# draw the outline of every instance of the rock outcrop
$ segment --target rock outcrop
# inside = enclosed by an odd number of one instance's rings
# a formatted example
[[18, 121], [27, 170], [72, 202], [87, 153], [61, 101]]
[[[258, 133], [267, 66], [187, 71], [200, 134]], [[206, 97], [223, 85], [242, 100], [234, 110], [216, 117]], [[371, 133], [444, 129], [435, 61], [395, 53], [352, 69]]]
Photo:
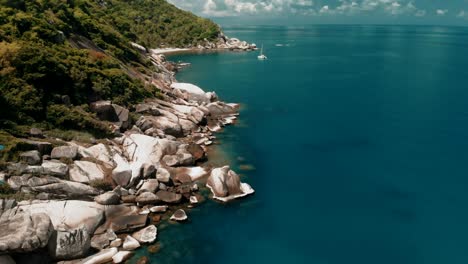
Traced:
[[90, 186], [80, 183], [63, 180], [55, 177], [49, 176], [42, 176], [42, 177], [27, 175], [28, 174], [21, 176], [14, 176], [9, 178], [8, 182], [12, 189], [23, 192], [30, 193], [47, 193], [59, 198], [59, 197], [72, 198], [79, 197], [94, 196], [99, 194], [98, 190]]
[[134, 238], [132, 236], [128, 235], [125, 239], [123, 243], [122, 249], [123, 248], [125, 250], [134, 250], [140, 247], [140, 243]]
[[[118, 137], [111, 139], [100, 139], [98, 144], [94, 138], [87, 142], [52, 142], [65, 145], [52, 149], [52, 144], [47, 142], [47, 134], [37, 133], [36, 137], [43, 137], [42, 141], [25, 140], [25, 150], [33, 150], [20, 154], [21, 163], [9, 163], [8, 171], [0, 172], [1, 180], [7, 181], [13, 190], [30, 195], [36, 199], [17, 203], [13, 200], [0, 200], [0, 253], [16, 253], [48, 250], [54, 260], [73, 260], [84, 257], [79, 263], [84, 264], [113, 262], [120, 263], [131, 257], [132, 251], [144, 244], [156, 241], [158, 228], [154, 225], [166, 219], [165, 212], [175, 210], [170, 219], [174, 221], [184, 221], [188, 219], [186, 212], [181, 208], [191, 208], [204, 199], [196, 182], [209, 174], [207, 185], [216, 200], [227, 201], [253, 193], [253, 189], [248, 184], [240, 182], [239, 176], [227, 167], [213, 169], [200, 163], [206, 160], [206, 149], [215, 139], [213, 133], [221, 130], [224, 126], [235, 122], [239, 105], [220, 102], [215, 92], [207, 92], [192, 84], [175, 82], [173, 71], [180, 66], [166, 61], [164, 55], [150, 54], [151, 61], [158, 70], [151, 77], [151, 83], [161, 89], [160, 97], [146, 100], [130, 110], [109, 101], [98, 101], [91, 104], [90, 108]], [[254, 45], [221, 35], [216, 43], [205, 41], [199, 49], [254, 49]], [[138, 118], [133, 126], [129, 110], [137, 113]], [[147, 50], [133, 42], [133, 47], [143, 53]], [[88, 257], [92, 249], [101, 251]]]
[[110, 192], [107, 192], [95, 197], [95, 201], [100, 204], [103, 205], [115, 205], [120, 203], [120, 197], [117, 193], [113, 191], [108, 191]]
[[238, 175], [234, 171], [230, 170], [230, 166], [224, 166], [224, 167], [213, 169], [207, 181], [206, 186], [210, 189], [213, 194], [213, 198], [221, 201], [225, 202], [248, 195], [254, 193], [254, 191], [249, 184], [245, 183], [241, 183]]
[[31, 150], [33, 151], [28, 151], [20, 154], [20, 160], [25, 163], [29, 165], [40, 165], [42, 161], [42, 159], [39, 151], [37, 150]]
[[181, 199], [182, 199], [182, 195], [177, 193], [167, 191], [163, 190], [161, 190], [157, 192], [156, 195], [160, 200], [166, 203], [180, 203]]
[[62, 146], [53, 148], [51, 154], [51, 158], [54, 159], [59, 159], [63, 158], [70, 159], [72, 160], [77, 158], [78, 154], [78, 147], [76, 146]]
[[54, 231], [49, 241], [48, 245], [49, 253], [54, 259], [59, 260], [77, 259], [86, 256], [90, 248], [90, 236], [88, 230], [84, 227], [75, 229], [66, 230], [68, 229], [58, 230]]
[[180, 209], [178, 209], [170, 218], [171, 220], [176, 221], [184, 221], [188, 219], [188, 218], [184, 210]]
[[58, 231], [65, 226], [68, 230], [77, 229], [85, 227], [90, 234], [93, 234], [97, 227], [103, 222], [104, 217], [105, 207], [94, 202], [90, 202], [74, 200], [69, 200], [67, 201], [33, 201], [23, 202], [18, 205], [18, 208], [33, 215], [36, 214], [44, 214], [49, 216], [54, 228]]
[[136, 239], [138, 242], [143, 243], [151, 243], [155, 241], [157, 236], [157, 230], [156, 226], [152, 225], [149, 226], [143, 229], [132, 234], [132, 237]]
[[92, 111], [94, 111], [101, 120], [109, 121], [114, 123], [119, 129], [125, 129], [129, 128], [130, 124], [129, 114], [129, 110], [123, 107], [116, 104], [112, 104], [111, 101], [99, 101], [92, 103], [90, 107]]
[[46, 247], [53, 230], [52, 222], [48, 215], [43, 213], [33, 213], [21, 211], [17, 208], [15, 208], [4, 211], [0, 218], [0, 252], [10, 253], [21, 252], [30, 252]]
[[103, 180], [105, 176], [104, 169], [99, 165], [95, 163], [88, 161], [74, 161], [73, 165], [70, 170], [69, 174], [70, 178], [70, 180], [77, 182], [86, 183], [88, 183], [95, 180]]
[[111, 262], [114, 256], [118, 253], [118, 249], [116, 248], [107, 248], [109, 249], [105, 249], [81, 261], [80, 264], [99, 264]]

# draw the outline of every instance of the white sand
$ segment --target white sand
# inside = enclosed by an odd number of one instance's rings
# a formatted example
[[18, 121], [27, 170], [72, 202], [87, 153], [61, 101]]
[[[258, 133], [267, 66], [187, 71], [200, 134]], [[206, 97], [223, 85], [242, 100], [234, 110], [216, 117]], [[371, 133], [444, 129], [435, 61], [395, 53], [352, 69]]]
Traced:
[[176, 52], [185, 51], [191, 50], [187, 48], [159, 48], [157, 49], [150, 49], [151, 53], [158, 54], [163, 54]]

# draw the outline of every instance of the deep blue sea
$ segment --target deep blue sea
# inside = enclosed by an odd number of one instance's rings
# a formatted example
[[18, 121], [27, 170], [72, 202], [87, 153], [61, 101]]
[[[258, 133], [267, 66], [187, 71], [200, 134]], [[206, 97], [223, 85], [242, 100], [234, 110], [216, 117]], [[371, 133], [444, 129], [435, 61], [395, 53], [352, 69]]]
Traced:
[[[188, 211], [190, 222], [182, 224], [169, 224], [159, 229], [158, 239], [163, 247], [159, 254], [150, 255], [153, 263], [245, 264], [250, 263], [365, 264], [468, 264], [468, 28], [427, 26], [356, 26], [322, 25], [298, 27], [233, 27], [225, 29], [226, 35], [262, 45], [269, 60], [257, 61], [258, 52], [229, 52], [172, 56], [171, 60], [189, 62], [193, 65], [178, 74], [178, 81], [195, 83], [207, 91], [213, 90], [225, 101], [242, 103], [242, 110], [238, 124], [219, 134], [217, 150], [256, 191], [254, 196], [226, 205], [207, 200], [201, 207]], [[138, 254], [147, 254], [144, 248]]]

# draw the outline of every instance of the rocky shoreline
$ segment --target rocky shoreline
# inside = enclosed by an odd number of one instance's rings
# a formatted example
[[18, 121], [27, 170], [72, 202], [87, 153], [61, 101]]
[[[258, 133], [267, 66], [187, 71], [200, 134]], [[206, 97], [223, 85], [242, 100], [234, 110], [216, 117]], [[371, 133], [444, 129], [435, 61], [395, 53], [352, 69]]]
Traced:
[[[237, 118], [239, 105], [220, 101], [214, 92], [206, 92], [193, 84], [179, 83], [175, 80], [176, 64], [168, 61], [158, 52], [149, 52], [134, 42], [134, 47], [150, 58], [157, 71], [142, 78], [150, 85], [155, 85], [161, 89], [161, 95], [157, 98], [148, 99], [130, 109], [105, 101], [94, 102], [89, 105], [99, 118], [111, 126], [115, 132], [116, 137], [87, 143], [74, 141], [68, 142], [48, 136], [37, 129], [31, 129], [30, 137], [22, 141], [29, 150], [20, 154], [20, 163], [9, 163], [5, 171], [0, 172], [0, 180], [5, 182], [18, 194], [24, 195], [23, 200], [7, 199], [0, 200], [0, 263], [121, 263], [132, 256], [132, 251], [144, 244], [151, 244], [157, 240], [158, 224], [162, 221], [186, 221], [189, 216], [184, 209], [195, 206], [204, 199], [199, 190], [205, 186], [212, 192], [211, 198], [221, 202], [227, 202], [253, 193], [251, 186], [241, 182], [239, 176], [227, 166], [213, 168], [206, 164], [206, 151], [216, 138], [215, 133], [221, 131], [224, 126], [234, 123]], [[202, 45], [196, 49], [254, 50], [255, 45], [222, 36], [216, 42]]]

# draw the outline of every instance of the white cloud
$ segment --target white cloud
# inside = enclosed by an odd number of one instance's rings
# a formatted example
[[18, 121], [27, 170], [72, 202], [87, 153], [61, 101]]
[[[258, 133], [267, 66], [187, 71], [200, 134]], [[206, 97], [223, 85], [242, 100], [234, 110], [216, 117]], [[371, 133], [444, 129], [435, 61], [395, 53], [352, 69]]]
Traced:
[[328, 5], [323, 6], [320, 10], [319, 13], [323, 14], [330, 13], [330, 9]]
[[437, 8], [436, 13], [438, 16], [443, 16], [448, 13], [448, 10], [446, 9], [438, 9]]
[[[333, 1], [329, 0], [167, 0], [183, 9], [189, 10], [204, 16], [214, 17], [231, 16], [254, 15], [262, 15], [269, 14], [270, 16], [279, 15], [321, 15], [323, 16], [328, 15], [332, 16], [335, 15], [356, 16], [373, 14], [391, 16], [400, 16], [404, 15], [408, 16], [425, 17], [430, 14], [434, 16], [445, 16], [449, 11], [443, 8], [437, 9], [420, 9], [416, 4], [424, 5], [424, 0], [337, 0]], [[468, 18], [468, 14], [464, 11], [460, 11], [459, 16]]]
[[340, 4], [334, 9], [329, 7], [328, 10], [320, 10], [320, 13], [333, 14], [339, 14], [350, 15], [362, 13], [379, 12], [379, 11], [390, 15], [414, 14], [423, 10], [419, 10], [414, 4], [413, 1], [403, 3], [402, 1], [398, 0], [362, 0], [361, 2], [345, 0], [339, 0]]
[[206, 0], [205, 4], [203, 6], [202, 14], [213, 17], [223, 17], [232, 16], [232, 13], [231, 13], [226, 10], [218, 10], [218, 7], [215, 1], [213, 0]]
[[458, 18], [468, 18], [468, 13], [467, 13], [463, 10], [461, 10], [457, 15]]

